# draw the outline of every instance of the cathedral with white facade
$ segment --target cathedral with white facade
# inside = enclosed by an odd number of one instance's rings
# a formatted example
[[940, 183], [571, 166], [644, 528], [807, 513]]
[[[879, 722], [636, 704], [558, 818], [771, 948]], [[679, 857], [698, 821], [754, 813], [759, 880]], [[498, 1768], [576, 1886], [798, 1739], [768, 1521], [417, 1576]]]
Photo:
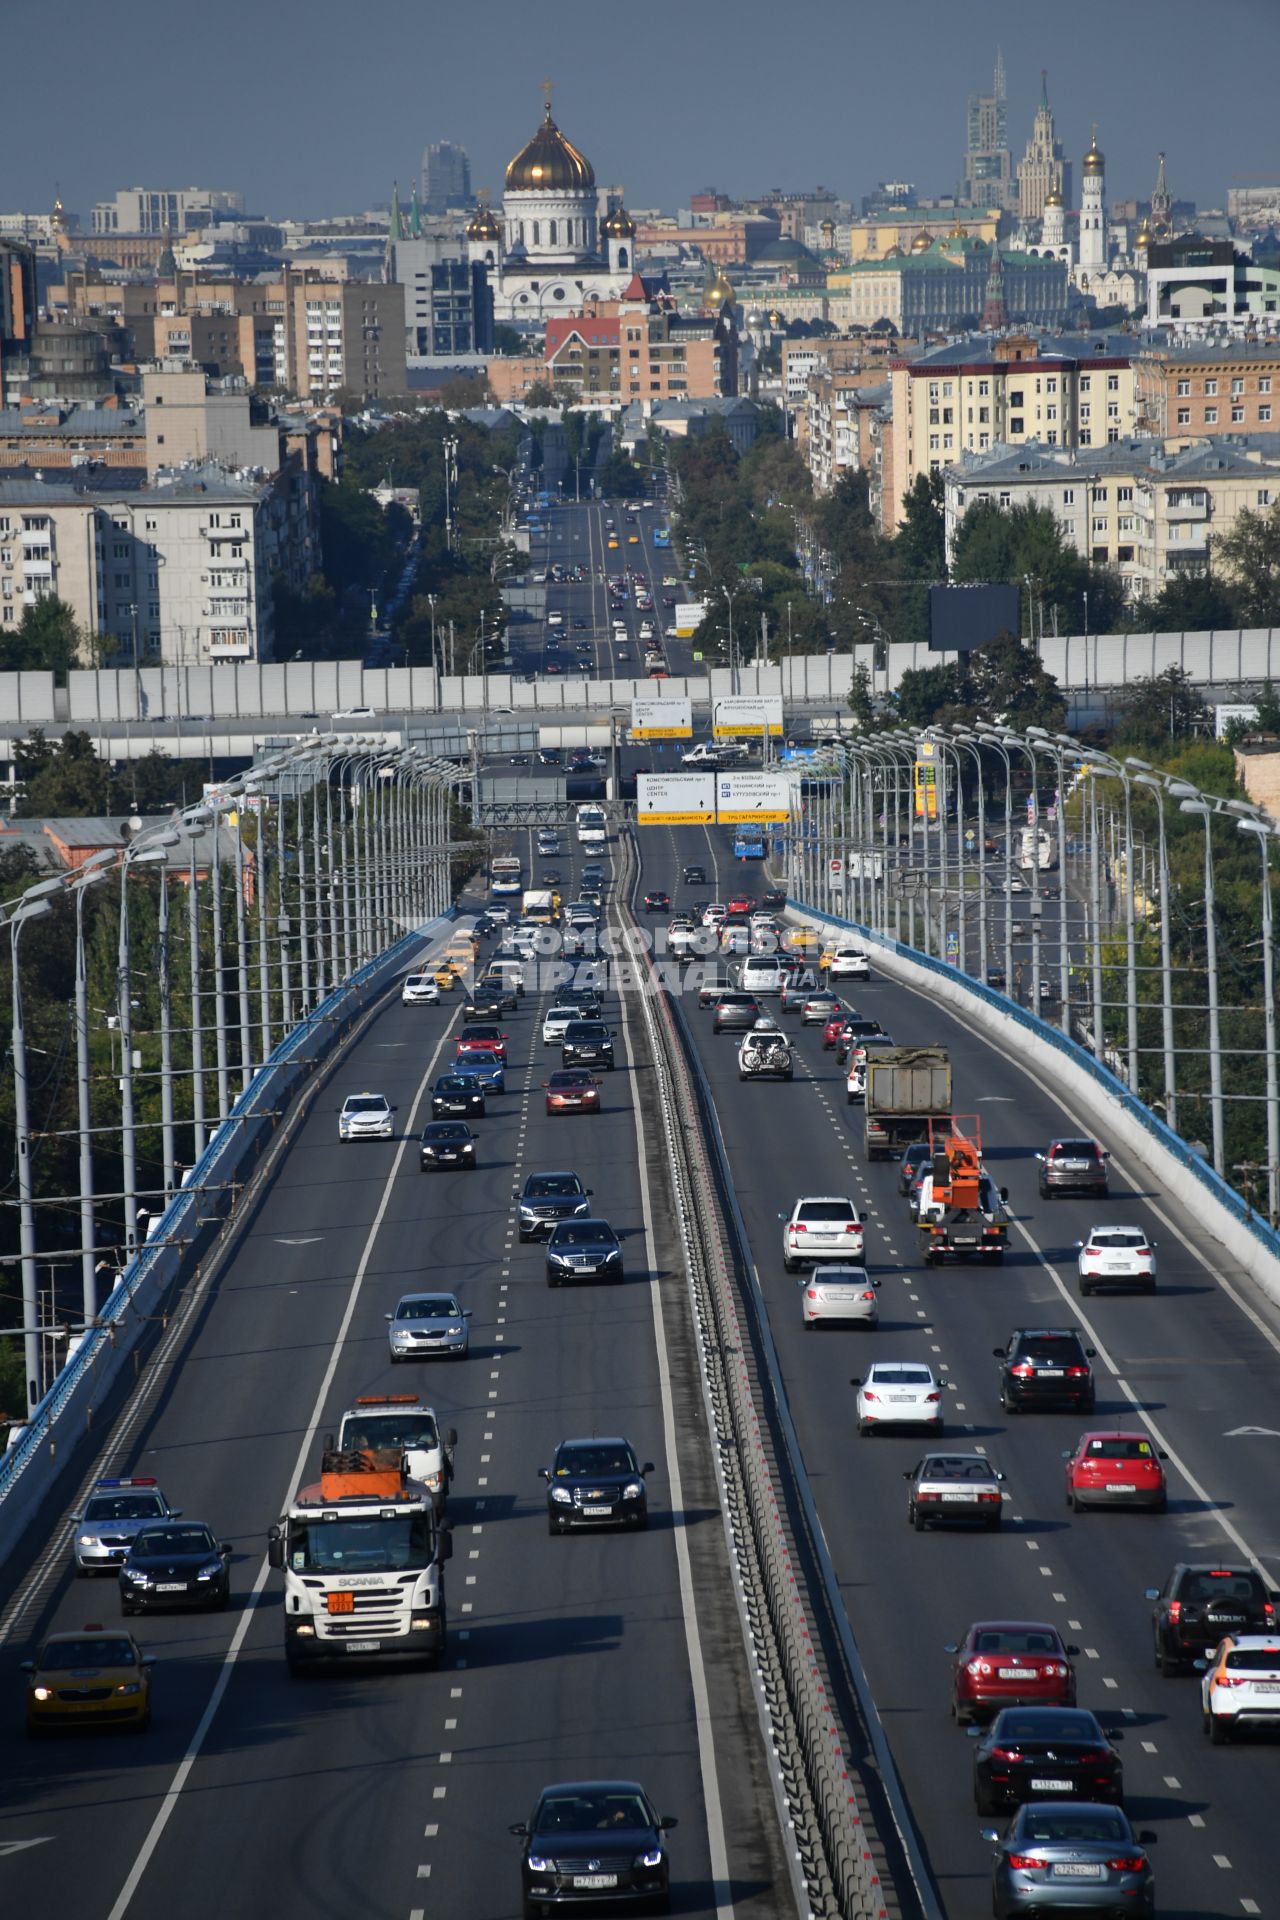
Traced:
[[1146, 298], [1146, 256], [1151, 234], [1145, 222], [1138, 230], [1130, 248], [1127, 230], [1113, 228], [1108, 221], [1105, 188], [1105, 157], [1099, 148], [1095, 130], [1082, 164], [1080, 207], [1075, 238], [1068, 237], [1066, 204], [1062, 191], [1050, 190], [1044, 199], [1039, 234], [1025, 238], [1027, 252], [1059, 258], [1068, 266], [1072, 284], [1078, 293], [1103, 309], [1115, 306], [1134, 311]]
[[541, 334], [548, 316], [580, 312], [586, 299], [615, 300], [633, 281], [635, 224], [621, 205], [601, 214], [593, 167], [556, 126], [548, 100], [540, 127], [507, 167], [501, 213], [482, 203], [466, 227], [468, 258], [485, 266], [493, 298], [494, 321]]

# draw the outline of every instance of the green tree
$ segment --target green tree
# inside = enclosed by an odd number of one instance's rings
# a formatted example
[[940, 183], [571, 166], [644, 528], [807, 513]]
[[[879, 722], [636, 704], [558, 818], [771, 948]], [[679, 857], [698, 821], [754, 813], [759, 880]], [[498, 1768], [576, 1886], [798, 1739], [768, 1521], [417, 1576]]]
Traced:
[[556, 394], [550, 383], [543, 379], [538, 379], [530, 386], [524, 397], [526, 407], [551, 407], [557, 404]]
[[927, 584], [943, 582], [946, 578], [945, 529], [944, 511], [945, 483], [941, 471], [918, 475], [912, 487], [903, 497], [904, 516], [893, 542], [894, 561], [904, 580], [914, 579]]
[[858, 663], [853, 668], [848, 705], [862, 728], [870, 730], [874, 725], [877, 717], [877, 706], [873, 695], [871, 674], [865, 665]]
[[527, 349], [527, 341], [516, 329], [504, 323], [496, 323], [494, 330], [494, 351], [499, 356], [523, 356]]
[[67, 732], [55, 743], [49, 742], [41, 729], [35, 731], [25, 740], [14, 743], [15, 772], [22, 792], [16, 810], [21, 817], [96, 816], [110, 811], [112, 781], [109, 767], [99, 758], [87, 732]]
[[1133, 630], [1163, 632], [1204, 631], [1241, 625], [1233, 590], [1224, 580], [1208, 572], [1171, 577], [1154, 600], [1137, 603], [1131, 609], [1128, 624]]
[[98, 665], [101, 654], [99, 642], [80, 625], [71, 606], [54, 595], [26, 607], [20, 624], [0, 642], [0, 666], [10, 669], [52, 671], [64, 685], [69, 670]]
[[1280, 624], [1280, 500], [1264, 512], [1241, 510], [1230, 532], [1212, 541], [1212, 553], [1234, 586], [1241, 625], [1262, 627]]
[[492, 404], [494, 394], [484, 371], [473, 374], [459, 374], [446, 381], [440, 392], [441, 405], [450, 412], [482, 407]]
[[1193, 739], [1209, 730], [1209, 713], [1200, 695], [1185, 669], [1173, 665], [1158, 675], [1136, 682], [1125, 697], [1117, 737], [1123, 742], [1150, 746], [1169, 741]]

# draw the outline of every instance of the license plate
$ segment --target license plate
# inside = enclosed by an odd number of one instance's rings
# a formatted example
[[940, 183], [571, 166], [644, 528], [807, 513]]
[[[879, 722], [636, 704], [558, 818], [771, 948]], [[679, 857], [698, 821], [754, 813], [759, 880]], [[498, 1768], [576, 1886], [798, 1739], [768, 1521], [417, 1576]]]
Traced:
[[1260, 1682], [1255, 1682], [1253, 1690], [1258, 1694], [1273, 1695], [1280, 1694], [1280, 1683]]
[[1032, 1789], [1037, 1791], [1056, 1792], [1069, 1792], [1073, 1790], [1073, 1784], [1070, 1780], [1057, 1778], [1039, 1778], [1033, 1777], [1031, 1781]]
[[1062, 1368], [1042, 1367], [1036, 1370], [1038, 1377], [1044, 1378], [1055, 1377], [1062, 1377], [1066, 1371]]
[[1003, 1680], [1033, 1680], [1037, 1678], [1036, 1670], [1013, 1668], [999, 1668], [998, 1677]]
[[966, 1503], [971, 1501], [971, 1496], [961, 1492], [943, 1492], [941, 1498], [943, 1502], [955, 1502]]
[[170, 1583], [157, 1583], [156, 1591], [161, 1593], [186, 1592], [188, 1582], [172, 1582]]
[[887, 1397], [892, 1404], [906, 1405], [914, 1404], [913, 1396], [906, 1394], [893, 1394]]
[[618, 1883], [618, 1876], [610, 1874], [573, 1875], [573, 1885], [575, 1889], [603, 1889], [616, 1887]]
[[614, 1510], [612, 1505], [591, 1505], [582, 1509], [585, 1516], [589, 1518], [594, 1517], [610, 1517]]
[[1099, 1864], [1069, 1863], [1059, 1863], [1051, 1866], [1051, 1875], [1056, 1878], [1099, 1879], [1103, 1877], [1103, 1867]]
[[345, 1642], [346, 1650], [354, 1654], [367, 1653], [377, 1653], [380, 1649], [380, 1642], [376, 1640], [353, 1640]]
[[1106, 1483], [1105, 1490], [1109, 1492], [1129, 1492], [1136, 1491], [1136, 1483]]

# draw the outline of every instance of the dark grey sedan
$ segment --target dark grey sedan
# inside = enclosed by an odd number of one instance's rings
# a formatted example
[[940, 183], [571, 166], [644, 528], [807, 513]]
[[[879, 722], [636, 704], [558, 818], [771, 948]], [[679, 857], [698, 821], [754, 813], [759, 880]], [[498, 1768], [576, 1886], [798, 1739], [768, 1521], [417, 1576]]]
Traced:
[[1060, 1910], [1109, 1916], [1120, 1912], [1148, 1920], [1155, 1914], [1154, 1877], [1145, 1847], [1155, 1836], [1144, 1831], [1136, 1835], [1122, 1809], [1104, 1803], [1051, 1801], [1023, 1805], [1002, 1838], [995, 1829], [984, 1829], [982, 1837], [996, 1845], [992, 1871], [992, 1909], [997, 1920]]

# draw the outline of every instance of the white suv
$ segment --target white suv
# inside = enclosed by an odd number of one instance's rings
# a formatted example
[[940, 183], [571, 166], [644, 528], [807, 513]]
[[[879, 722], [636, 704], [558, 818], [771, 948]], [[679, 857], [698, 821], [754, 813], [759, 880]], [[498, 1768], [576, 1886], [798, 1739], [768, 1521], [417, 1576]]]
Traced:
[[1202, 1684], [1202, 1718], [1204, 1729], [1214, 1745], [1227, 1743], [1237, 1727], [1267, 1725], [1270, 1729], [1280, 1725], [1280, 1639], [1275, 1635], [1241, 1634], [1223, 1639], [1213, 1654], [1194, 1663], [1205, 1672]]
[[870, 975], [870, 965], [868, 955], [862, 950], [853, 946], [840, 946], [836, 951], [831, 961], [828, 971], [830, 979], [843, 978], [869, 979]]
[[413, 973], [405, 977], [402, 987], [401, 1001], [403, 1005], [434, 1004], [439, 1001], [439, 987], [433, 975], [425, 973]]
[[788, 1274], [823, 1261], [836, 1261], [843, 1265], [859, 1264], [863, 1261], [864, 1242], [863, 1227], [868, 1215], [859, 1212], [852, 1199], [842, 1196], [807, 1196], [797, 1200], [790, 1215], [779, 1216], [785, 1221], [783, 1236], [783, 1265]]
[[382, 1138], [389, 1139], [393, 1137], [393, 1111], [383, 1096], [375, 1093], [365, 1092], [348, 1096], [339, 1115], [339, 1134], [342, 1141], [357, 1139]]
[[747, 956], [743, 961], [739, 973], [739, 984], [742, 990], [756, 994], [779, 995], [785, 974], [784, 964], [776, 954]]

